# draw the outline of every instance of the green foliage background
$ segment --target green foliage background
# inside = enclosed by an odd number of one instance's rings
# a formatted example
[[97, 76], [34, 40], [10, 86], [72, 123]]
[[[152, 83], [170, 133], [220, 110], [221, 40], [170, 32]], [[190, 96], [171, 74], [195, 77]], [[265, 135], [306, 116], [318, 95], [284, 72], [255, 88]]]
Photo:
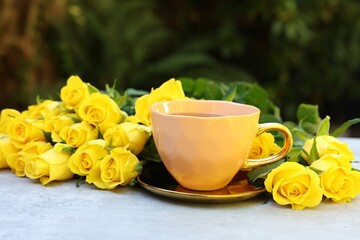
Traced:
[[300, 103], [318, 104], [321, 115], [329, 115], [338, 123], [359, 116], [360, 88], [360, 2], [356, 0], [281, 0], [277, 1], [259, 0], [226, 0], [222, 1], [180, 0], [161, 1], [157, 0], [66, 0], [64, 16], [49, 27], [45, 35], [46, 43], [45, 47], [50, 52], [56, 67], [56, 80], [63, 84], [70, 75], [77, 74], [85, 81], [90, 82], [100, 88], [116, 79], [118, 88], [123, 90], [129, 87], [148, 90], [152, 87], [156, 87], [171, 77], [206, 78], [225, 83], [237, 81], [256, 82], [266, 90], [276, 106], [280, 108], [283, 119], [290, 120], [296, 119], [296, 110]]

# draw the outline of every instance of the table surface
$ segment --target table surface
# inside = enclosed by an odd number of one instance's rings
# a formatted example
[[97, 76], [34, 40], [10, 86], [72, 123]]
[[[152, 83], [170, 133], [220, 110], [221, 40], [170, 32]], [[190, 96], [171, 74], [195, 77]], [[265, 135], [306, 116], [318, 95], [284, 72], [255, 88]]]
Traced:
[[[350, 203], [336, 204], [329, 201], [324, 201], [317, 207], [299, 211], [291, 210], [291, 208], [278, 205], [271, 200], [266, 203], [264, 195], [247, 200], [233, 203], [221, 203], [211, 204], [183, 202], [162, 197], [153, 194], [138, 186], [130, 188], [121, 188], [111, 191], [97, 189], [85, 184], [77, 188], [75, 180], [50, 184], [44, 187], [39, 182], [24, 178], [18, 178], [8, 170], [0, 170], [0, 239], [136, 239], [140, 237], [144, 239], [243, 239], [247, 237], [251, 239], [284, 239], [289, 237], [293, 239], [357, 239], [360, 234], [360, 195]], [[348, 138], [342, 138], [354, 152], [356, 161], [360, 161], [360, 139]]]

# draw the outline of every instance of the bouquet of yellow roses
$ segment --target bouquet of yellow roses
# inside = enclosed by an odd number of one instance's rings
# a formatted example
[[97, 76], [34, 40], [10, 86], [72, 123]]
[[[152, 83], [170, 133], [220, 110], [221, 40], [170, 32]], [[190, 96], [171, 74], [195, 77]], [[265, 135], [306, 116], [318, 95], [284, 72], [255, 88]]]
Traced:
[[61, 101], [46, 100], [30, 106], [23, 113], [13, 109], [5, 109], [1, 110], [0, 127], [0, 168], [10, 168], [18, 177], [27, 177], [33, 179], [39, 179], [41, 183], [45, 185], [52, 181], [71, 179], [76, 175], [81, 177], [88, 183], [93, 184], [100, 189], [113, 189], [119, 185], [125, 186], [135, 179], [143, 167], [137, 156], [143, 151], [144, 147], [151, 135], [150, 105], [157, 101], [185, 98], [180, 82], [172, 79], [165, 83], [159, 88], [154, 90], [149, 94], [145, 94], [137, 98], [134, 107], [136, 114], [129, 116], [125, 111], [121, 110], [120, 104], [125, 101], [125, 96], [120, 96], [116, 89], [107, 87], [104, 93], [91, 85], [82, 81], [78, 76], [70, 76], [65, 86], [61, 88], [60, 95]]
[[[61, 88], [59, 100], [38, 100], [37, 104], [29, 106], [27, 110], [20, 112], [14, 109], [2, 109], [0, 117], [0, 168], [9, 168], [16, 176], [37, 179], [44, 185], [54, 181], [65, 180], [78, 177], [80, 183], [84, 181], [102, 189], [113, 189], [120, 185], [124, 186], [136, 184], [136, 178], [141, 172], [147, 161], [161, 162], [155, 148], [151, 134], [150, 106], [155, 102], [188, 98], [217, 99], [240, 102], [255, 105], [262, 110], [261, 121], [281, 121], [279, 110], [268, 98], [265, 90], [256, 84], [239, 82], [226, 85], [206, 79], [192, 79], [184, 78], [180, 80], [171, 79], [149, 92], [127, 89], [122, 96], [114, 87], [106, 86], [106, 90], [100, 90], [88, 83], [84, 82], [77, 76], [70, 76], [66, 85]], [[360, 192], [360, 173], [350, 166], [354, 157], [350, 149], [334, 137], [329, 135], [330, 122], [328, 117], [321, 121], [318, 115], [316, 106], [300, 105], [298, 112], [299, 124], [285, 122], [292, 131], [295, 142], [291, 152], [282, 161], [252, 170], [248, 174], [249, 180], [255, 185], [265, 186], [266, 190], [271, 193], [275, 201], [282, 205], [291, 204], [294, 210], [318, 205], [324, 196], [338, 202], [349, 201]], [[264, 133], [255, 139], [250, 155], [251, 158], [261, 158], [278, 152], [282, 139], [269, 133]], [[339, 135], [353, 124], [360, 122], [358, 118], [342, 125], [335, 134]]]
[[[360, 193], [360, 174], [359, 170], [353, 168], [351, 163], [354, 159], [354, 155], [346, 143], [340, 142], [337, 136], [344, 132], [348, 127], [359, 122], [360, 119], [354, 119], [345, 123], [331, 134], [329, 133], [330, 125], [330, 116], [321, 120], [318, 115], [316, 106], [301, 104], [298, 110], [299, 125], [289, 122], [284, 122], [291, 130], [294, 140], [294, 144], [291, 151], [285, 159], [276, 163], [261, 168], [255, 169], [248, 174], [250, 180], [255, 183], [260, 180], [260, 184], [264, 184], [267, 191], [272, 194], [273, 199], [280, 205], [291, 205], [293, 209], [299, 210], [308, 207], [315, 207], [323, 200], [324, 196], [336, 203], [345, 202], [350, 202], [356, 195]], [[268, 149], [272, 144], [270, 140], [268, 143], [257, 146], [262, 149]]]

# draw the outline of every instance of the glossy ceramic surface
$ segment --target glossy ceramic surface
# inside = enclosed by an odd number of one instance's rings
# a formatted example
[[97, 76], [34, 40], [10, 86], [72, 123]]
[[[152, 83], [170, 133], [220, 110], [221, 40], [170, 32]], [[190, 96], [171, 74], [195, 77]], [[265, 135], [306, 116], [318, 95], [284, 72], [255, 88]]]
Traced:
[[[291, 139], [291, 135], [287, 128], [279, 124], [269, 124], [259, 126], [258, 122], [260, 114], [260, 110], [253, 106], [225, 101], [201, 100], [174, 100], [176, 101], [161, 102], [155, 103], [151, 108], [152, 130], [155, 143], [160, 156], [165, 166], [172, 176], [183, 186], [189, 189], [198, 190], [213, 190], [220, 189], [227, 185], [239, 170], [243, 168], [250, 168], [279, 160], [287, 153], [290, 148], [291, 141], [286, 141], [285, 145], [280, 154], [278, 154], [267, 159], [253, 160], [246, 160], [255, 137], [258, 133], [269, 129], [283, 132], [287, 140]], [[203, 117], [184, 115], [180, 113], [209, 114], [223, 115], [214, 117]]]

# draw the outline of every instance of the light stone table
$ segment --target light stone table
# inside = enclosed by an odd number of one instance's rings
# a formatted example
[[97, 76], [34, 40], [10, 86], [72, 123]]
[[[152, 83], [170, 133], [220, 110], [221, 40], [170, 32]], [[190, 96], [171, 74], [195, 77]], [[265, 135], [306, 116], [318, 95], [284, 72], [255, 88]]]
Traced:
[[[318, 207], [299, 211], [291, 210], [290, 206], [284, 207], [278, 205], [272, 201], [265, 203], [263, 195], [244, 201], [232, 203], [211, 204], [187, 203], [165, 198], [155, 195], [140, 187], [126, 188], [120, 188], [114, 191], [99, 190], [85, 184], [77, 188], [75, 180], [57, 183], [44, 187], [39, 183], [26, 178], [18, 178], [8, 170], [0, 170], [0, 239], [57, 239], [61, 240], [70, 239], [223, 239], [285, 239], [360, 239], [360, 196], [356, 197], [351, 203], [337, 204], [324, 200]], [[360, 139], [343, 138], [354, 152], [358, 162], [360, 159]]]

